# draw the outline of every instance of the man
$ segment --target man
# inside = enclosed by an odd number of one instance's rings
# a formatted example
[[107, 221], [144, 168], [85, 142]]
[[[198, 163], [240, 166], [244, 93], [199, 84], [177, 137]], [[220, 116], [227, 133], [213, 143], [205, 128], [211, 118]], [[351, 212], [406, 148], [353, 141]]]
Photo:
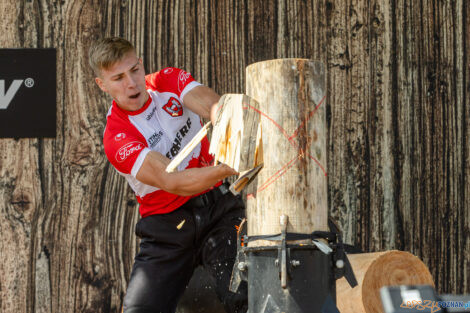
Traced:
[[178, 301], [191, 277], [195, 267], [201, 263], [215, 279], [217, 293], [227, 312], [246, 312], [246, 289], [237, 294], [227, 291], [236, 252], [236, 228], [244, 214], [243, 201], [231, 194], [221, 180], [238, 172], [224, 164], [209, 166], [213, 157], [208, 153], [209, 143], [206, 137], [179, 166], [177, 172], [168, 173], [164, 170], [169, 163], [200, 129], [202, 124], [199, 116], [210, 119], [214, 124], [219, 97], [215, 92], [195, 81], [191, 75], [182, 70], [170, 67], [146, 76], [141, 59], [137, 57], [134, 46], [122, 38], [105, 38], [94, 43], [89, 52], [90, 64], [96, 75], [95, 81], [99, 87], [114, 99], [107, 116], [107, 123], [104, 133], [104, 149], [108, 159], [120, 174], [124, 176], [136, 194], [142, 219], [136, 224], [136, 235], [141, 238], [140, 249], [136, 256], [122, 310], [127, 313], [146, 312], [175, 312]]

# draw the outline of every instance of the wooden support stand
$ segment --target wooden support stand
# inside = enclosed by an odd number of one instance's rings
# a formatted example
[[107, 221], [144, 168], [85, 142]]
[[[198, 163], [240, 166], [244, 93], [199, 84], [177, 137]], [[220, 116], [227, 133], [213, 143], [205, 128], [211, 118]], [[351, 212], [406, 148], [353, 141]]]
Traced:
[[383, 312], [379, 291], [381, 287], [393, 285], [411, 285], [428, 284], [434, 286], [432, 277], [426, 265], [417, 257], [407, 252], [399, 251], [387, 251], [383, 252], [355, 254], [348, 255], [349, 259], [359, 285], [352, 289], [344, 277], [336, 281], [337, 307], [341, 313], [376, 313]]
[[[284, 214], [289, 216], [288, 232], [310, 233], [315, 230], [327, 230], [327, 181], [326, 172], [327, 160], [326, 137], [327, 133], [325, 96], [326, 92], [324, 67], [322, 63], [304, 59], [281, 59], [261, 62], [250, 65], [246, 70], [246, 93], [259, 103], [259, 113], [261, 117], [264, 160], [264, 167], [258, 175], [257, 189], [247, 201], [248, 236], [280, 233], [279, 217]], [[266, 241], [250, 242], [249, 246], [269, 246], [277, 243]]]

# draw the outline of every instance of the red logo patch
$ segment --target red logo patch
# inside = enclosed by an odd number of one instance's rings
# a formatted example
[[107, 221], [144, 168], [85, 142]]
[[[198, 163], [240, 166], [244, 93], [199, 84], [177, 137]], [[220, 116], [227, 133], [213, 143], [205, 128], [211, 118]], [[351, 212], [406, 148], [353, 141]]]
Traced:
[[172, 97], [171, 97], [167, 103], [163, 107], [164, 110], [173, 117], [177, 117], [182, 115], [183, 113], [183, 108], [181, 104], [176, 98]]
[[144, 146], [141, 142], [134, 141], [123, 146], [118, 150], [115, 156], [115, 159], [120, 163], [126, 160], [129, 156], [135, 152], [142, 150]]

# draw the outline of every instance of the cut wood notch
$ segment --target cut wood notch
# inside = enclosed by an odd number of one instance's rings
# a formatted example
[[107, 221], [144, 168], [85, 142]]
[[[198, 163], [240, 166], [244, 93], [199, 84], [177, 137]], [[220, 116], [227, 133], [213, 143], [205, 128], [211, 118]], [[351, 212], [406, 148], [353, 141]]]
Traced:
[[[218, 104], [216, 123], [213, 128], [210, 148], [209, 153], [215, 155], [214, 164], [224, 163], [241, 173], [238, 178], [230, 187], [231, 192], [238, 195], [242, 190], [252, 182], [263, 166], [262, 132], [260, 120], [260, 115], [258, 112], [259, 105], [254, 99], [242, 94], [227, 94], [222, 96]], [[211, 123], [210, 122], [205, 124], [201, 130], [194, 137], [169, 164], [166, 169], [166, 172], [174, 172], [181, 163], [203, 139], [206, 136]]]
[[231, 185], [230, 189], [232, 193], [237, 194], [249, 184], [252, 182], [263, 166], [262, 133], [260, 118], [258, 111], [259, 105], [255, 100], [246, 95], [240, 94], [224, 94], [220, 100], [218, 105], [216, 122], [213, 129], [209, 152], [215, 156], [214, 165], [218, 163], [224, 163], [241, 173], [238, 179]]

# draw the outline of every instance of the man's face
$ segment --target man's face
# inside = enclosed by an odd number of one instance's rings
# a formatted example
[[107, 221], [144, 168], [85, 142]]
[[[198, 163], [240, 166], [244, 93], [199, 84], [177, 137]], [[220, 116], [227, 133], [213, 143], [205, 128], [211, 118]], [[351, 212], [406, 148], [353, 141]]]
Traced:
[[142, 60], [138, 58], [134, 52], [128, 52], [123, 58], [107, 69], [101, 69], [100, 76], [95, 78], [96, 82], [101, 89], [111, 95], [118, 105], [120, 107], [125, 110], [132, 111], [140, 109], [145, 103], [150, 95], [146, 92], [145, 75]]

